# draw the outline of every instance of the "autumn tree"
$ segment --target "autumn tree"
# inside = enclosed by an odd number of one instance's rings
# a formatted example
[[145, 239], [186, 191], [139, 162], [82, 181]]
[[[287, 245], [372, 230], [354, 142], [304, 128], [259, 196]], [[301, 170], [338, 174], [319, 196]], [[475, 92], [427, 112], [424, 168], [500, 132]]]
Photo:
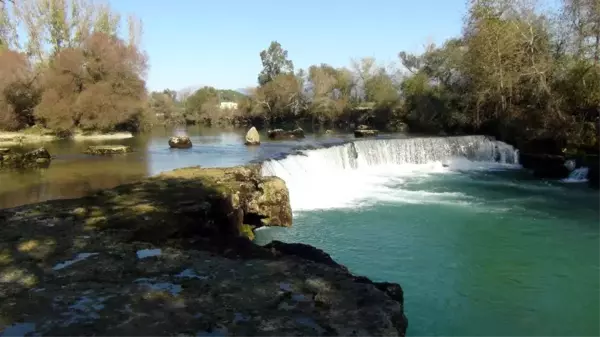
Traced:
[[44, 125], [58, 132], [70, 132], [74, 129], [107, 131], [124, 130], [136, 131], [143, 127], [146, 92], [143, 76], [146, 69], [146, 58], [133, 46], [127, 45], [123, 40], [103, 33], [94, 33], [83, 42], [82, 48], [66, 48], [60, 51], [52, 61], [44, 80], [44, 90], [40, 103], [36, 108], [35, 115]]
[[26, 55], [12, 51], [0, 51], [0, 129], [10, 130], [14, 130], [34, 125], [33, 110], [39, 99], [39, 89], [36, 76], [26, 56]]

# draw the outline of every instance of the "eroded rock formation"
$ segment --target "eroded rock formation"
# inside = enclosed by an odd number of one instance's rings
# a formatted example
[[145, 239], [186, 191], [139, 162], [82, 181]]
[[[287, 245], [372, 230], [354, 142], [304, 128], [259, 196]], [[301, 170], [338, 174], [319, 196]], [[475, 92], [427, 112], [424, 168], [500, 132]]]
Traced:
[[403, 292], [397, 284], [372, 282], [365, 277], [355, 277], [324, 252], [308, 245], [274, 242], [264, 247], [256, 245], [247, 239], [249, 226], [290, 226], [292, 220], [287, 189], [281, 179], [261, 177], [257, 165], [224, 169], [189, 168], [172, 171], [135, 183], [100, 192], [85, 198], [53, 201], [0, 211], [0, 319], [0, 330], [6, 334], [73, 335], [186, 335], [213, 334], [244, 335], [404, 335], [407, 323], [403, 309]]
[[22, 168], [43, 167], [47, 167], [50, 163], [52, 158], [48, 151], [45, 148], [41, 147], [40, 148], [26, 152], [18, 152], [8, 148], [0, 148], [0, 168]]

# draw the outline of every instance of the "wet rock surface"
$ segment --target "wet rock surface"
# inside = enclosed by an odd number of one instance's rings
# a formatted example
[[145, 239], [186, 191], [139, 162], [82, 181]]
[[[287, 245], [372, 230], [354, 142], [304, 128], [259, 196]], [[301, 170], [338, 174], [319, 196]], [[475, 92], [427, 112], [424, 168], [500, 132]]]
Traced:
[[89, 146], [84, 152], [85, 154], [96, 155], [106, 155], [123, 154], [127, 153], [132, 152], [131, 147], [123, 145], [103, 145], [101, 146]]
[[48, 151], [45, 148], [41, 147], [40, 148], [26, 152], [18, 152], [9, 148], [0, 148], [0, 168], [11, 169], [33, 168], [40, 167], [48, 167], [52, 158]]
[[223, 169], [190, 168], [172, 171], [150, 179], [100, 192], [85, 198], [53, 201], [10, 209], [0, 210], [0, 299], [0, 331], [12, 335], [291, 335], [404, 335], [407, 323], [403, 310], [403, 291], [397, 284], [375, 283], [363, 277], [355, 277], [324, 252], [308, 245], [275, 242], [265, 247], [257, 246], [247, 239], [240, 226], [292, 225], [286, 186], [277, 182], [266, 188], [273, 180], [261, 177], [256, 166]]
[[192, 143], [189, 137], [185, 136], [174, 136], [176, 137], [171, 137], [168, 142], [170, 148], [183, 149], [191, 148], [192, 147]]
[[530, 169], [536, 177], [540, 178], [561, 179], [566, 178], [569, 174], [569, 170], [565, 165], [566, 160], [565, 156], [559, 155], [536, 154], [526, 153], [519, 154], [519, 159], [524, 168]]
[[277, 140], [288, 139], [300, 139], [305, 138], [305, 134], [303, 129], [301, 128], [297, 128], [293, 130], [286, 130], [280, 129], [268, 130], [268, 137], [271, 139]]

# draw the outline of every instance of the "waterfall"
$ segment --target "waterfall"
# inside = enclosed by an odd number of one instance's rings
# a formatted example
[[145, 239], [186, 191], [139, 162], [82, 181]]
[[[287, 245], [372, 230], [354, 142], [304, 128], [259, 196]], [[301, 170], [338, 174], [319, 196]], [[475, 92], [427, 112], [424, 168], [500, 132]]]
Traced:
[[[361, 140], [325, 148], [308, 150], [279, 159], [266, 160], [262, 165], [262, 174], [267, 176], [272, 175], [277, 176], [285, 180], [289, 190], [293, 210], [351, 206], [358, 198], [376, 194], [385, 198], [387, 185], [399, 183], [408, 177], [414, 177], [435, 172], [443, 173], [450, 170], [487, 169], [501, 167], [519, 167], [518, 151], [508, 144], [483, 136], [463, 136], [459, 137], [445, 137]], [[408, 200], [416, 196], [405, 196]], [[425, 199], [434, 197], [429, 194]]]
[[566, 182], [572, 182], [576, 183], [581, 182], [587, 182], [588, 180], [588, 173], [589, 169], [586, 167], [579, 167], [581, 168], [577, 168], [570, 172], [569, 176], [561, 181]]
[[392, 139], [362, 140], [321, 149], [308, 150], [298, 155], [291, 155], [281, 160], [270, 160], [263, 163], [263, 175], [279, 175], [281, 169], [299, 171], [344, 170], [393, 165], [414, 164], [425, 164], [439, 162], [446, 164], [450, 162], [463, 159], [473, 162], [484, 162], [504, 164], [519, 164], [518, 153], [511, 145], [482, 136], [464, 136], [460, 137]]

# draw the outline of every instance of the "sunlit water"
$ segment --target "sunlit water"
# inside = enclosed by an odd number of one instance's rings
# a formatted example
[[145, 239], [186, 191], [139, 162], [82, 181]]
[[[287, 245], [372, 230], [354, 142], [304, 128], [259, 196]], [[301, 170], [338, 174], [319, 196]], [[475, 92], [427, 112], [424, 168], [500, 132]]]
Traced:
[[510, 147], [503, 152], [504, 157], [495, 156], [493, 143], [475, 146], [471, 155], [477, 162], [454, 156], [478, 140], [463, 138], [453, 143], [444, 139], [416, 141], [366, 141], [355, 145], [308, 152], [304, 155], [264, 163], [264, 172], [282, 177], [288, 184], [294, 216], [294, 227], [290, 229], [270, 228], [258, 231], [257, 240], [261, 245], [274, 239], [290, 242], [303, 242], [322, 248], [354, 272], [377, 280], [398, 282], [403, 286], [410, 335], [599, 335], [599, 195], [585, 185], [535, 180], [510, 158]]
[[[322, 143], [338, 143], [349, 137], [347, 135], [331, 136], [309, 136], [301, 141], [292, 140], [272, 142], [263, 134], [261, 139], [263, 142], [260, 147], [249, 147], [244, 145], [245, 130], [239, 129], [219, 130], [210, 128], [190, 127], [185, 129], [157, 128], [150, 133], [123, 140], [97, 141], [56, 141], [33, 145], [27, 145], [26, 150], [44, 145], [54, 157], [49, 168], [18, 172], [0, 170], [0, 208], [5, 208], [52, 199], [80, 197], [96, 190], [112, 187], [177, 168], [200, 165], [206, 167], [234, 166], [277, 156], [301, 145], [314, 145]], [[89, 145], [120, 144], [131, 146], [135, 152], [124, 155], [108, 156], [97, 156], [82, 154]], [[168, 138], [179, 134], [187, 134], [195, 145], [189, 149], [169, 149]]]
[[[307, 243], [323, 249], [353, 272], [375, 279], [400, 283], [404, 287], [410, 335], [599, 335], [599, 195], [582, 184], [537, 180], [510, 161], [510, 149], [493, 150], [488, 143], [476, 161], [444, 157], [444, 153], [470, 153], [463, 143], [415, 143], [393, 143], [380, 152], [372, 143], [361, 143], [352, 149], [330, 148], [328, 154], [308, 150], [304, 155], [271, 162], [271, 169], [287, 181], [294, 214], [294, 226], [288, 229], [272, 228], [257, 231], [257, 242], [263, 244], [273, 239]], [[305, 141], [266, 142], [259, 147], [249, 148], [243, 145], [243, 130], [224, 131], [189, 129], [195, 147], [187, 150], [170, 150], [166, 143], [173, 130], [156, 130], [152, 135], [108, 143], [132, 145], [137, 152], [123, 156], [95, 157], [80, 154], [88, 144], [52, 143], [46, 145], [56, 157], [48, 169], [17, 173], [0, 173], [0, 208], [54, 198], [79, 196], [95, 189], [109, 187], [175, 168], [195, 165], [210, 166], [231, 166], [278, 156], [299, 145], [342, 142], [346, 137], [309, 138]]]

